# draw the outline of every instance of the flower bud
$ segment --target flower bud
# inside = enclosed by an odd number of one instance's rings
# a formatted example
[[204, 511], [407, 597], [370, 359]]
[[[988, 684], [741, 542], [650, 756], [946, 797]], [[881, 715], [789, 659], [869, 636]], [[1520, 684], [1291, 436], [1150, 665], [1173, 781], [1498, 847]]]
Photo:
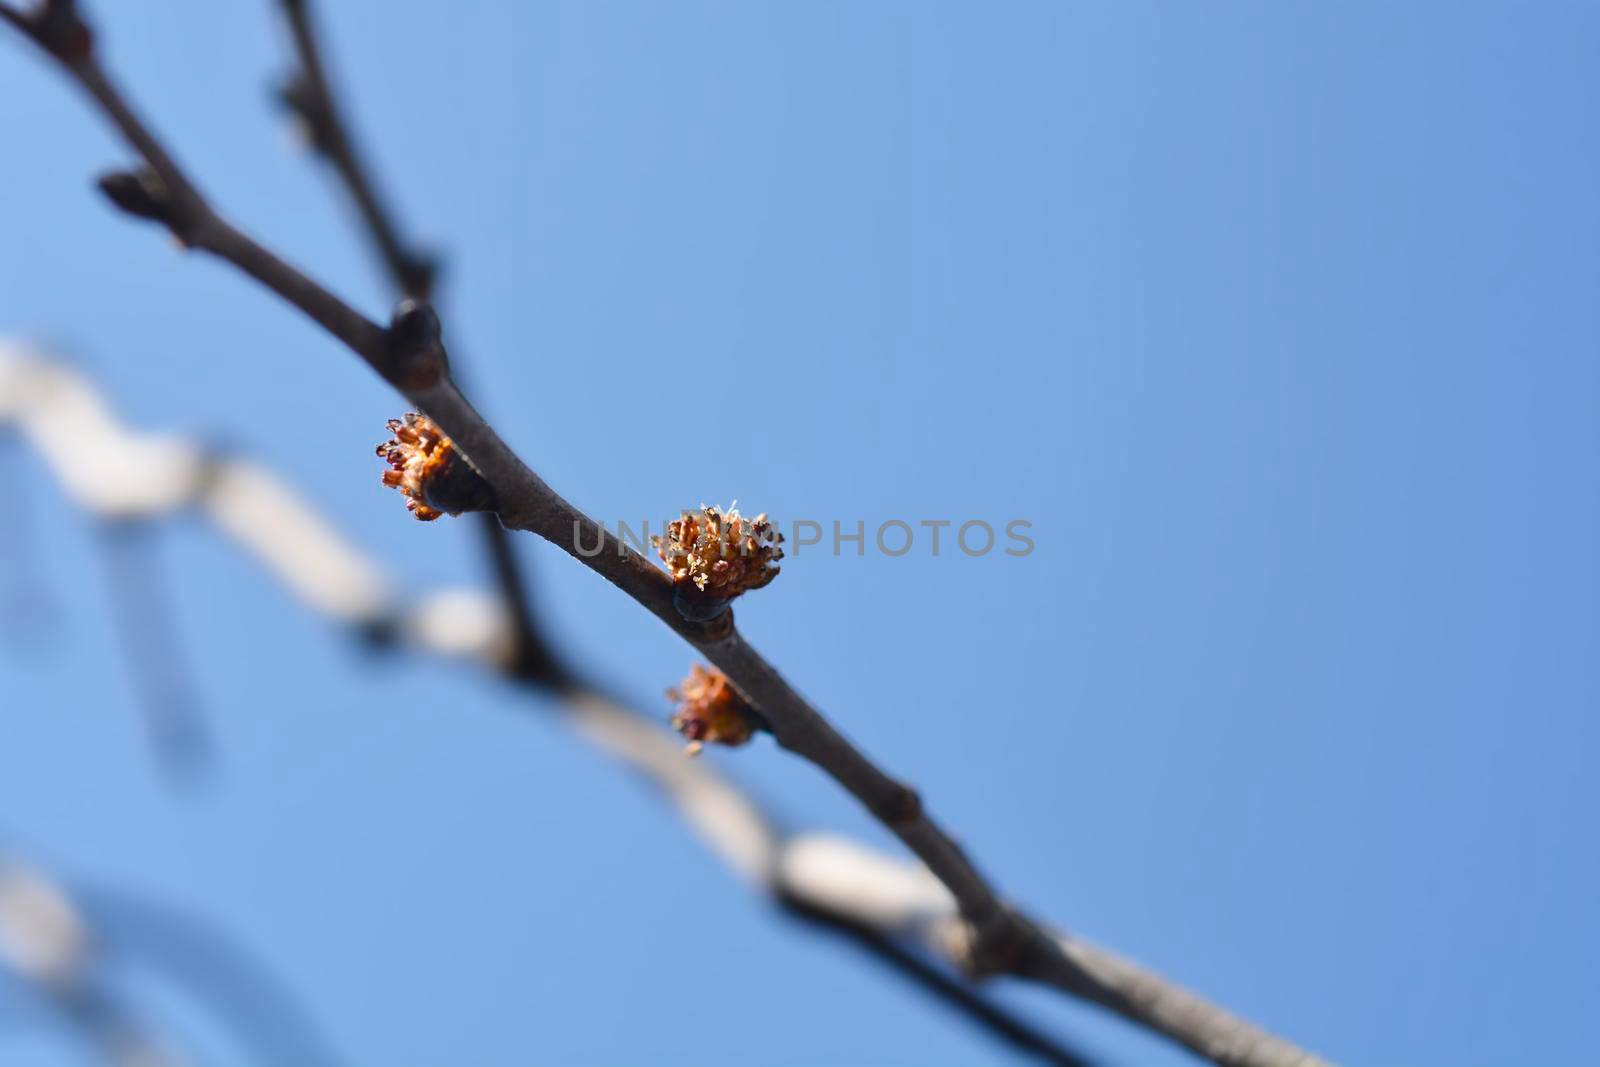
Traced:
[[692, 621], [709, 621], [721, 615], [734, 598], [770, 583], [779, 574], [778, 562], [783, 558], [782, 537], [764, 514], [748, 520], [733, 507], [725, 515], [718, 507], [704, 507], [694, 512], [684, 511], [680, 519], [670, 522], [665, 536], [652, 537], [652, 543], [674, 579], [674, 602], [680, 613]]
[[408, 412], [402, 419], [392, 419], [386, 424], [395, 437], [377, 447], [376, 454], [386, 460], [392, 469], [383, 473], [383, 485], [398, 489], [407, 498], [407, 507], [420, 521], [432, 521], [444, 514], [457, 515], [465, 512], [496, 510], [496, 501], [492, 489], [437, 425], [423, 415]]
[[668, 698], [679, 704], [679, 710], [671, 717], [671, 725], [688, 740], [689, 755], [697, 755], [705, 743], [739, 746], [748, 742], [754, 733], [753, 711], [722, 672], [696, 664], [691, 669], [691, 673], [677, 688], [668, 690]]

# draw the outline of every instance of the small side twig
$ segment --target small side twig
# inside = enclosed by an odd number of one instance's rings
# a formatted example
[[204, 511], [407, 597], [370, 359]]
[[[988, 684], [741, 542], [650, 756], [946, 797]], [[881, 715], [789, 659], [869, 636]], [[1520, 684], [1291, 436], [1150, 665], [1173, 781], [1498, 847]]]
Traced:
[[182, 1063], [167, 1041], [104, 982], [91, 941], [89, 924], [66, 893], [42, 872], [0, 853], [0, 974], [11, 973], [50, 1006], [114, 1067], [179, 1067]]
[[350, 195], [393, 283], [402, 295], [425, 301], [431, 300], [439, 266], [433, 256], [413, 249], [401, 237], [395, 220], [370, 173], [342, 115], [338, 99], [331, 89], [307, 0], [278, 0], [291, 34], [299, 69], [284, 82], [279, 91], [280, 100], [302, 120], [312, 148], [332, 165]]
[[114, 619], [153, 744], [163, 768], [180, 781], [189, 781], [210, 762], [212, 747], [195, 686], [175, 624], [175, 614], [161, 576], [154, 532], [144, 520], [102, 520], [99, 531], [99, 546], [105, 563]]
[[139, 1000], [122, 994], [128, 966], [159, 975], [172, 990], [187, 994], [193, 1008], [234, 1038], [234, 1052], [252, 1063], [306, 1067], [333, 1067], [342, 1061], [304, 1004], [263, 961], [220, 929], [184, 910], [121, 887], [67, 883], [7, 850], [0, 850], [0, 974], [10, 973], [75, 1028], [111, 1067], [176, 1067], [193, 1061], [181, 1051], [190, 1034], [166, 1030]]

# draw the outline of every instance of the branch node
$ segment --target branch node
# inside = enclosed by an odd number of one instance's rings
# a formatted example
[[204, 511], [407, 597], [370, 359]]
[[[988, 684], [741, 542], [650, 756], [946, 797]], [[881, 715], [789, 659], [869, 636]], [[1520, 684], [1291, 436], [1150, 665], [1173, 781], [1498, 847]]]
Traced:
[[959, 967], [973, 981], [996, 975], [1018, 973], [1024, 957], [1024, 939], [1021, 934], [1017, 917], [1008, 909], [1002, 909], [983, 921], [967, 921], [961, 924], [959, 943], [951, 946]]
[[296, 120], [308, 146], [319, 155], [330, 156], [333, 152], [336, 134], [328, 110], [321, 104], [319, 95], [307, 77], [301, 72], [283, 79], [276, 91], [277, 100]]
[[163, 179], [147, 164], [128, 170], [115, 170], [104, 173], [96, 180], [97, 187], [118, 209], [130, 215], [159, 223], [166, 227], [181, 248], [207, 247], [208, 226], [216, 220], [207, 206], [190, 198], [174, 197]]
[[440, 320], [430, 304], [407, 297], [397, 305], [387, 332], [386, 358], [381, 369], [386, 379], [403, 393], [413, 397], [427, 392], [448, 379], [448, 358], [442, 342]]
[[673, 583], [673, 606], [687, 622], [707, 624], [707, 630], [714, 626], [726, 628], [722, 621], [729, 616], [731, 602], [729, 598], [713, 596], [704, 593], [692, 585], [685, 583]]
[[103, 173], [97, 180], [97, 187], [119, 210], [131, 215], [170, 226], [173, 214], [171, 200], [164, 184], [156, 173], [146, 165], [129, 170], [114, 170]]
[[[735, 629], [735, 616], [732, 606], [728, 605], [711, 619], [699, 621], [700, 632], [695, 639], [697, 644], [701, 646], [720, 643], [733, 636]], [[674, 587], [674, 604], [682, 614], [683, 610], [677, 599], [680, 589]], [[686, 620], [692, 622], [697, 621], [686, 615]]]
[[6, 17], [34, 39], [39, 46], [59, 61], [69, 66], [75, 66], [89, 59], [93, 52], [93, 32], [78, 12], [75, 0], [42, 0], [36, 7], [26, 13], [15, 13], [7, 8]]
[[912, 823], [923, 817], [923, 806], [919, 793], [910, 787], [900, 783], [895, 783], [893, 788], [884, 796], [875, 800], [871, 808], [876, 817], [892, 828]]
[[432, 293], [440, 271], [440, 261], [438, 257], [427, 253], [400, 251], [397, 255], [394, 269], [403, 292], [415, 294], [427, 294]]

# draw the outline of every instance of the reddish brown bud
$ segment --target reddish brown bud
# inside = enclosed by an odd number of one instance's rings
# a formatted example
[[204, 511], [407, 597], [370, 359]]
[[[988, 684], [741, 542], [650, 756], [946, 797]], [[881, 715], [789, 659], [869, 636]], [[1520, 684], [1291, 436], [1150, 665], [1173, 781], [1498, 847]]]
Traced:
[[691, 755], [697, 754], [706, 743], [738, 746], [748, 742], [754, 733], [752, 710], [722, 672], [696, 664], [678, 688], [667, 690], [668, 698], [679, 704], [679, 709], [671, 718], [671, 725], [689, 741], [688, 750]]
[[770, 583], [779, 573], [778, 562], [783, 558], [782, 537], [764, 514], [747, 520], [734, 507], [725, 514], [717, 507], [703, 507], [695, 512], [685, 511], [680, 519], [670, 522], [665, 536], [652, 537], [652, 543], [674, 579], [676, 606], [685, 617], [695, 621], [707, 621], [721, 615], [733, 598]]
[[495, 498], [491, 488], [439, 428], [425, 416], [408, 412], [402, 419], [390, 419], [386, 425], [395, 437], [377, 447], [376, 454], [388, 462], [392, 469], [383, 472], [382, 481], [385, 486], [397, 489], [407, 497], [407, 507], [420, 521], [431, 521], [445, 514], [456, 515], [470, 511], [495, 510]]

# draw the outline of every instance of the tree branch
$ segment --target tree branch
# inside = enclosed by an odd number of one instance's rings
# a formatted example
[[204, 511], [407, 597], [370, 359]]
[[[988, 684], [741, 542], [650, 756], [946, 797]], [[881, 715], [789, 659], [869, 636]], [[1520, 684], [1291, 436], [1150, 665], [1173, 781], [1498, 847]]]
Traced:
[[408, 247], [364, 163], [331, 89], [307, 0], [278, 0], [291, 34], [299, 68], [280, 88], [280, 99], [303, 121], [313, 149], [333, 166], [348, 191], [394, 285], [401, 295], [430, 301], [438, 267], [433, 257]]
[[[388, 278], [399, 297], [430, 301], [439, 268], [435, 257], [409, 246], [363, 160], [329, 82], [307, 0], [278, 0], [293, 42], [298, 68], [283, 84], [278, 97], [303, 123], [311, 148], [333, 168], [352, 202]], [[494, 576], [512, 619], [517, 642], [518, 673], [559, 686], [570, 679], [538, 625], [529, 598], [520, 559], [507, 531], [494, 514], [475, 515]]]
[[8, 855], [0, 854], [0, 971], [12, 972], [88, 1041], [114, 1067], [181, 1067], [182, 1061], [102, 979], [86, 920], [65, 892], [45, 875]]
[[298, 998], [262, 961], [219, 929], [182, 910], [118, 887], [66, 884], [5, 848], [0, 850], [0, 974], [10, 972], [79, 1033], [112, 1067], [176, 1067], [193, 1061], [179, 1052], [190, 1033], [162, 1032], [138, 999], [122, 995], [128, 967], [157, 975], [235, 1038], [235, 1054], [244, 1053], [246, 1062], [303, 1067], [332, 1067], [342, 1061]]
[[[1195, 998], [1195, 1010], [1157, 1018], [1140, 986], [1118, 981], [1117, 971], [1088, 968], [1036, 923], [1004, 904], [950, 836], [926, 814], [914, 791], [886, 775], [848, 742], [731, 627], [688, 622], [674, 609], [668, 576], [555, 493], [512, 451], [452, 382], [437, 316], [422, 303], [402, 301], [386, 331], [225, 221], [207, 203], [113, 87], [98, 63], [86, 27], [68, 0], [48, 0], [30, 16], [8, 16], [60, 62], [85, 89], [154, 173], [139, 178], [150, 196], [144, 201], [107, 191], [118, 205], [146, 218], [159, 217], [180, 241], [228, 260], [297, 307], [349, 347], [448, 434], [497, 494], [502, 524], [542, 535], [607, 579], [653, 613], [726, 674], [763, 717], [781, 746], [815, 763], [854, 796], [907, 845], [952, 894], [970, 933], [966, 961], [973, 974], [1010, 973], [1046, 980], [1166, 1034], [1226, 1067], [1303, 1067], [1319, 1060], [1264, 1032], [1247, 1046], [1223, 1037], [1255, 1028]], [[578, 536], [601, 547], [593, 557], [578, 551]], [[1244, 1048], [1247, 1056], [1215, 1055], [1223, 1048]]]
[[182, 653], [182, 644], [162, 577], [158, 547], [145, 523], [114, 520], [99, 523], [98, 546], [104, 561], [115, 629], [124, 649], [127, 668], [144, 713], [150, 739], [162, 766], [175, 781], [190, 782], [210, 766], [211, 744], [195, 684]]
[[45, 356], [0, 342], [0, 429], [15, 421], [50, 470], [86, 511], [106, 521], [155, 520], [196, 509], [312, 609], [397, 652], [424, 652], [488, 669], [527, 690], [554, 695], [560, 712], [577, 732], [658, 788], [699, 839], [732, 872], [802, 919], [835, 927], [855, 943], [1014, 1047], [1054, 1063], [1086, 1063], [1066, 1046], [916, 957], [912, 949], [948, 963], [961, 941], [948, 930], [958, 923], [950, 894], [923, 869], [883, 857], [842, 839], [816, 833], [786, 834], [753, 796], [717, 774], [710, 760], [686, 760], [680, 741], [664, 732], [660, 719], [631, 710], [563, 667], [564, 683], [519, 671], [513, 623], [497, 598], [459, 593], [401, 596], [377, 565], [339, 535], [291, 488], [266, 469], [238, 456], [204, 459], [199, 445], [133, 433], [120, 424], [86, 380]]

